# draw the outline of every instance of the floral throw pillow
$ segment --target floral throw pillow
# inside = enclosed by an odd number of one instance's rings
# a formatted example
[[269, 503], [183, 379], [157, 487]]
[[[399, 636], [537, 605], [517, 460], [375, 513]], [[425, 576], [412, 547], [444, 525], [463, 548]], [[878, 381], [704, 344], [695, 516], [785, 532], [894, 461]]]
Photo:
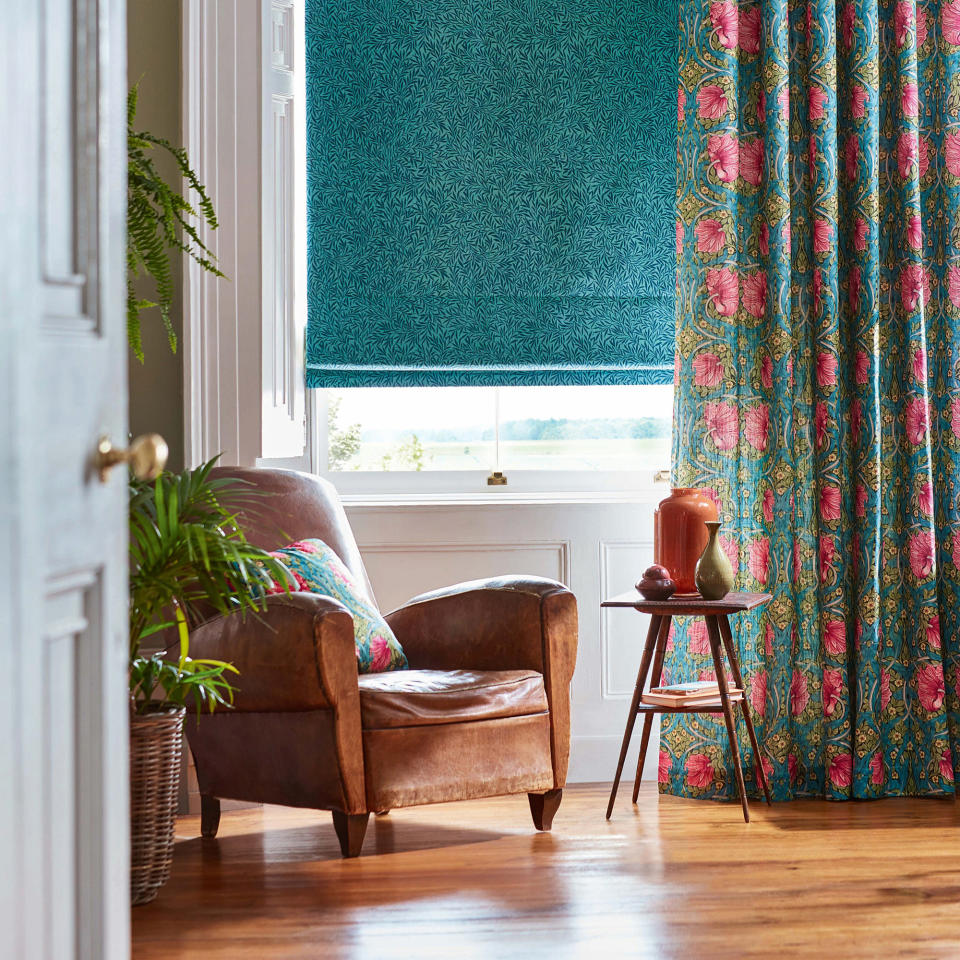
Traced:
[[[284, 563], [291, 572], [294, 582], [290, 586], [291, 590], [327, 595], [341, 602], [352, 615], [359, 673], [369, 673], [408, 669], [408, 661], [396, 637], [376, 608], [364, 597], [344, 563], [330, 547], [319, 539], [305, 539], [274, 551], [272, 555]], [[284, 593], [285, 587], [272, 580], [266, 593]]]

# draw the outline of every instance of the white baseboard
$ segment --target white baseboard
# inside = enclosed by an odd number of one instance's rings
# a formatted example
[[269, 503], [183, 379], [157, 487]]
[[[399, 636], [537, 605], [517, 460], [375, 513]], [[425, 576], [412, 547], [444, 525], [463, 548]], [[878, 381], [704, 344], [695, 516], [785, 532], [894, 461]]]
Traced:
[[[567, 783], [608, 782], [613, 781], [622, 740], [622, 734], [618, 736], [572, 736], [571, 741], [570, 761], [567, 779]], [[659, 724], [653, 724], [643, 771], [643, 782], [656, 782], [659, 745]], [[633, 734], [621, 780], [632, 782], [635, 775], [641, 734], [642, 724], [638, 722]]]

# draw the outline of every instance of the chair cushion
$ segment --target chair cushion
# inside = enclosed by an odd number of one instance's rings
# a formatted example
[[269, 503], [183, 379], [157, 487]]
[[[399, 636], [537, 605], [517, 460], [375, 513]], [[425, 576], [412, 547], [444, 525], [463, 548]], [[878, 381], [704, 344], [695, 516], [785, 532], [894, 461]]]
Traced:
[[[289, 590], [315, 593], [329, 596], [341, 602], [352, 615], [359, 673], [405, 670], [408, 665], [407, 659], [391, 628], [369, 600], [341, 559], [329, 546], [319, 539], [305, 539], [271, 552], [271, 555], [282, 561], [293, 575]], [[267, 593], [283, 593], [286, 587], [271, 580], [267, 589]]]
[[528, 670], [486, 671], [455, 670], [408, 670], [401, 672], [363, 675], [358, 679], [363, 729], [378, 729], [443, 724], [546, 713], [548, 706], [542, 674]]

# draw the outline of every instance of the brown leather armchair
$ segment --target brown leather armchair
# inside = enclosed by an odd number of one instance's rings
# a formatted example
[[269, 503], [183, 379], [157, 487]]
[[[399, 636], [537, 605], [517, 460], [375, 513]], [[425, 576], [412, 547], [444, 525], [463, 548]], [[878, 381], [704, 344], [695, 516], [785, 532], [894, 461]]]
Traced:
[[[574, 595], [558, 582], [534, 577], [505, 577], [470, 582], [418, 596], [386, 617], [408, 656], [410, 670], [358, 676], [351, 615], [331, 597], [306, 593], [270, 597], [261, 618], [217, 617], [191, 631], [191, 654], [230, 660], [240, 671], [234, 709], [187, 720], [187, 736], [195, 760], [200, 791], [203, 836], [215, 836], [219, 821], [219, 797], [331, 810], [343, 856], [358, 856], [370, 813], [420, 804], [527, 792], [535, 828], [549, 831], [564, 786], [569, 754], [569, 687], [577, 653], [577, 610]], [[312, 536], [327, 542], [373, 597], [355, 540], [333, 486], [318, 478], [290, 471], [223, 468], [215, 475], [241, 478], [268, 494], [241, 518], [250, 541], [269, 549]]]

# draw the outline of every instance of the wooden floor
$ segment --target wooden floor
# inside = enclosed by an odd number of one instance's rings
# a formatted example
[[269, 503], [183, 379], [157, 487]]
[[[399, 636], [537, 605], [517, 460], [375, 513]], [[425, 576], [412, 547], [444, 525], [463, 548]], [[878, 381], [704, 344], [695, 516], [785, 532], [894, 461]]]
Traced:
[[609, 824], [603, 817], [607, 787], [568, 787], [551, 834], [534, 833], [524, 796], [401, 810], [371, 822], [361, 859], [341, 861], [329, 814], [272, 807], [224, 814], [218, 839], [200, 841], [198, 817], [180, 820], [172, 878], [153, 903], [133, 910], [134, 960], [339, 958], [526, 958], [776, 958], [960, 957], [960, 804], [942, 800], [889, 800], [857, 803], [797, 802], [766, 809], [754, 802], [752, 823], [743, 824], [738, 806], [656, 796], [655, 787], [645, 787], [635, 808], [625, 787]]

